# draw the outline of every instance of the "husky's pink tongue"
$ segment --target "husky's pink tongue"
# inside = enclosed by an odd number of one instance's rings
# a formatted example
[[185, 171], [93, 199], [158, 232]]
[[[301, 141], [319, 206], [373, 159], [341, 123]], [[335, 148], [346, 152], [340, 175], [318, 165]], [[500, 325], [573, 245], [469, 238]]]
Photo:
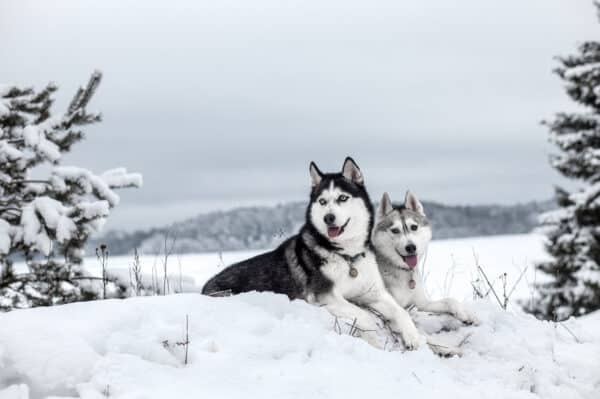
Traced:
[[332, 238], [337, 237], [341, 232], [341, 228], [339, 227], [328, 227], [327, 232], [329, 237]]
[[410, 268], [412, 268], [416, 267], [417, 263], [417, 256], [415, 255], [410, 255], [402, 257], [404, 260]]

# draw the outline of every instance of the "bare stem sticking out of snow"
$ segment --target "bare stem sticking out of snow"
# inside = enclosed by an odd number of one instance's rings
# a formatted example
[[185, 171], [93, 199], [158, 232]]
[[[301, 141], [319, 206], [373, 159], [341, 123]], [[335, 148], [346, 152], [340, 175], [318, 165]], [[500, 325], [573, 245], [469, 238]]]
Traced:
[[172, 348], [173, 346], [178, 347], [183, 347], [184, 353], [184, 365], [188, 365], [189, 355], [189, 346], [191, 342], [189, 338], [189, 315], [186, 314], [184, 339], [181, 341], [177, 341], [172, 344], [167, 340], [162, 341], [163, 347], [168, 348]]
[[143, 281], [141, 265], [139, 254], [137, 248], [134, 248], [134, 260], [130, 267], [129, 271], [130, 279], [130, 283], [133, 295], [140, 296], [143, 288]]
[[173, 235], [169, 246], [169, 238], [171, 232], [167, 231], [164, 236], [163, 269], [163, 295], [167, 295], [170, 289], [169, 285], [168, 272], [168, 261], [169, 257], [172, 253], [176, 243], [177, 237]]
[[562, 322], [558, 322], [557, 324], [561, 326], [574, 338], [575, 342], [579, 344], [582, 343], [578, 337], [573, 333], [573, 331], [566, 326], [564, 321]]
[[423, 382], [422, 381], [417, 375], [414, 371], [411, 372], [412, 374], [419, 383], [419, 384], [423, 385]]
[[101, 264], [102, 270], [103, 295], [102, 299], [107, 299], [107, 272], [106, 268], [109, 254], [107, 246], [105, 244], [101, 244], [100, 246], [96, 248], [96, 255]]
[[[473, 249], [473, 254], [478, 272], [478, 276], [477, 280], [471, 282], [474, 292], [474, 297], [482, 298], [486, 298], [490, 292], [493, 294], [498, 304], [503, 310], [507, 310], [510, 300], [510, 299], [516, 288], [523, 278], [528, 268], [528, 266], [521, 270], [517, 279], [510, 289], [508, 289], [508, 275], [505, 271], [493, 281], [490, 280], [479, 262], [479, 258]], [[495, 284], [499, 279], [502, 284], [502, 296], [499, 295], [495, 288]], [[487, 291], [484, 293], [480, 283], [483, 281], [479, 278], [483, 276], [483, 280], [487, 286]]]

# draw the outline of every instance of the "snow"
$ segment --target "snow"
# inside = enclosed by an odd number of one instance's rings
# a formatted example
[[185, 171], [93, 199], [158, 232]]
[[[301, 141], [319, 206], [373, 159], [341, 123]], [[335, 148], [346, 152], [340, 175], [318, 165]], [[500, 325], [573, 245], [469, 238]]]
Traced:
[[0, 219], [0, 254], [8, 254], [10, 249], [11, 241], [11, 225], [3, 219]]
[[[110, 189], [109, 185], [100, 177], [95, 175], [86, 169], [70, 166], [64, 166], [62, 167], [57, 167], [53, 169], [54, 181], [60, 182], [60, 179], [77, 183], [85, 193], [91, 194], [93, 192], [98, 192], [100, 197], [107, 200], [113, 207], [118, 204], [120, 199], [118, 195]], [[68, 187], [61, 182], [60, 186]]]
[[113, 188], [134, 187], [141, 187], [143, 184], [143, 179], [141, 174], [137, 173], [128, 173], [126, 169], [121, 167], [105, 171], [101, 176], [102, 180], [104, 180], [109, 186]]
[[[0, 314], [0, 399], [60, 397], [101, 398], [167, 398], [171, 397], [254, 398], [360, 398], [369, 397], [462, 398], [547, 398], [592, 399], [600, 396], [600, 312], [558, 324], [540, 321], [512, 306], [504, 312], [492, 298], [467, 302], [483, 323], [479, 326], [463, 327], [450, 318], [420, 314], [415, 317], [420, 328], [441, 342], [456, 346], [462, 342], [463, 357], [439, 358], [427, 347], [411, 352], [377, 350], [361, 340], [348, 335], [348, 326], [342, 322], [342, 335], [337, 332], [333, 318], [324, 309], [269, 293], [252, 293], [226, 298], [212, 298], [192, 293], [89, 302], [46, 308], [27, 309]], [[542, 236], [520, 235], [432, 242], [425, 265], [428, 289], [435, 298], [447, 293], [459, 299], [472, 298], [471, 278], [476, 278], [475, 265], [480, 264], [491, 278], [507, 271], [509, 283], [515, 282], [522, 268], [534, 261], [545, 259]], [[186, 274], [186, 285], [193, 279], [198, 286], [224, 265], [252, 255], [246, 252], [181, 256], [171, 255], [170, 272]], [[162, 258], [143, 255], [140, 260], [144, 271], [162, 271]], [[109, 266], [124, 275], [134, 258], [109, 258]], [[527, 298], [530, 292], [523, 280], [515, 290], [514, 298]], [[188, 361], [185, 365], [186, 315], [189, 319]], [[97, 262], [88, 257], [85, 265], [95, 269]]]
[[[88, 398], [115, 397], [166, 398], [176, 392], [178, 397], [331, 397], [336, 398], [391, 397], [399, 394], [422, 398], [492, 398], [594, 398], [600, 385], [600, 343], [594, 333], [600, 326], [600, 313], [569, 322], [580, 343], [564, 330], [526, 315], [504, 312], [488, 301], [472, 304], [482, 321], [482, 325], [438, 334], [455, 343], [467, 337], [462, 358], [439, 359], [427, 347], [415, 352], [380, 351], [358, 339], [335, 333], [332, 317], [323, 309], [298, 301], [291, 302], [281, 295], [251, 293], [229, 298], [213, 298], [191, 294], [111, 300], [17, 311], [1, 315], [0, 348], [0, 385], [26, 384], [33, 398], [50, 395]], [[190, 319], [188, 365], [184, 364], [184, 348], [176, 343], [185, 341], [185, 315]], [[25, 390], [12, 388], [21, 395]]]
[[600, 62], [593, 62], [573, 67], [567, 68], [564, 73], [566, 79], [574, 80], [577, 79], [581, 79], [585, 76], [595, 71], [596, 72], [600, 71]]
[[40, 154], [44, 156], [49, 160], [54, 162], [60, 160], [61, 154], [58, 145], [47, 139], [46, 133], [40, 130], [40, 126], [34, 125], [27, 125], [22, 131], [22, 135], [26, 145], [36, 150]]
[[108, 216], [110, 209], [109, 201], [101, 200], [100, 201], [88, 202], [82, 202], [77, 204], [77, 208], [81, 211], [83, 218], [87, 219], [91, 219], [100, 217], [104, 217]]
[[112, 189], [114, 188], [135, 187], [140, 187], [142, 184], [142, 178], [141, 174], [135, 173], [128, 173], [125, 168], [118, 168], [109, 170], [98, 176], [86, 169], [72, 166], [61, 166], [53, 168], [52, 182], [57, 190], [61, 189], [66, 190], [67, 186], [66, 181], [74, 182], [78, 184], [83, 191], [88, 194], [97, 193], [99, 197], [108, 201], [109, 205], [113, 207], [119, 204], [120, 198]]
[[24, 384], [18, 385], [13, 385], [5, 389], [0, 390], [0, 399], [27, 399], [29, 396], [29, 391], [28, 387]]
[[[0, 142], [0, 163], [6, 163], [15, 161], [23, 157], [24, 155], [22, 152], [10, 144], [4, 141]], [[1, 134], [1, 128], [0, 131]]]
[[[8, 106], [4, 104], [4, 101], [0, 101], [0, 117], [8, 115], [10, 112], [10, 110]], [[3, 91], [1, 87], [0, 90], [0, 98], [3, 94]]]
[[46, 231], [42, 226], [42, 222], [56, 233], [56, 238], [58, 242], [64, 242], [71, 238], [72, 234], [76, 231], [76, 225], [67, 215], [69, 208], [65, 207], [59, 202], [47, 196], [43, 196], [34, 199], [27, 205], [23, 209], [21, 217], [21, 224], [23, 228], [23, 241], [27, 244], [41, 251], [43, 254], [48, 255], [51, 249], [51, 241]]

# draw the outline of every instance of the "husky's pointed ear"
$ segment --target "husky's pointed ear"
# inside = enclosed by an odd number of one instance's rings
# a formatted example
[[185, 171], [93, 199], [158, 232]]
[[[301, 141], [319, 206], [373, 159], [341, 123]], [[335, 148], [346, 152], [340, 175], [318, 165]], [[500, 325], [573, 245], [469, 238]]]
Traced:
[[311, 162], [309, 168], [311, 180], [311, 185], [313, 188], [319, 185], [322, 179], [323, 174], [322, 173], [314, 162]]
[[384, 193], [378, 206], [376, 214], [376, 218], [379, 220], [383, 218], [384, 217], [393, 210], [393, 206], [390, 198], [387, 192], [384, 192]]
[[358, 166], [355, 162], [351, 157], [347, 157], [344, 162], [342, 169], [342, 175], [353, 182], [360, 185], [364, 184], [363, 176]]
[[416, 196], [409, 191], [407, 191], [405, 199], [405, 207], [410, 210], [414, 211], [424, 216], [425, 216], [425, 214], [423, 206]]

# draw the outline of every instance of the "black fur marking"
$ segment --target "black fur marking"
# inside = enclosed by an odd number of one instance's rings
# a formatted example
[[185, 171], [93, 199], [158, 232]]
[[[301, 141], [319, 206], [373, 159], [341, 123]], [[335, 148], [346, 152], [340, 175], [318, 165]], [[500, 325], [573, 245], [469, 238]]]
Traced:
[[[319, 268], [325, 261], [303, 241], [302, 235], [307, 232], [304, 227], [299, 234], [288, 239], [274, 250], [237, 263], [228, 267], [209, 280], [202, 289], [203, 294], [210, 295], [216, 292], [229, 291], [234, 294], [252, 291], [264, 292], [268, 291], [287, 295], [291, 299], [301, 298], [305, 299], [306, 290], [317, 295], [329, 291], [333, 283], [323, 275]], [[306, 280], [306, 287], [294, 277], [289, 267], [295, 267], [292, 263], [297, 264], [305, 274]], [[285, 254], [288, 245], [295, 245], [294, 259], [288, 259]]]
[[209, 280], [203, 287], [202, 293], [208, 295], [214, 292], [229, 290], [234, 294], [252, 291], [270, 291], [287, 295], [292, 299], [302, 297], [302, 289], [292, 276], [287, 263], [285, 255], [285, 247], [297, 237], [292, 237], [283, 243], [273, 251], [258, 255], [249, 259], [239, 262], [228, 267]]

